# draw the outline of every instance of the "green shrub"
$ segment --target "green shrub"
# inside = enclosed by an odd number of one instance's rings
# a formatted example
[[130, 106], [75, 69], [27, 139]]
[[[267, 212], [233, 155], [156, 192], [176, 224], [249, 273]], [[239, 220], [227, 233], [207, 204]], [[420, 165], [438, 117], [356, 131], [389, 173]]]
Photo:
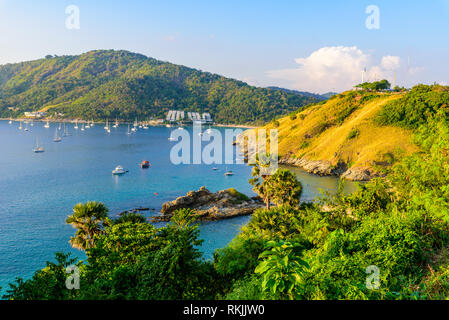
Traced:
[[353, 128], [349, 133], [347, 139], [350, 140], [355, 138], [359, 136], [360, 132], [360, 130], [356, 128]]

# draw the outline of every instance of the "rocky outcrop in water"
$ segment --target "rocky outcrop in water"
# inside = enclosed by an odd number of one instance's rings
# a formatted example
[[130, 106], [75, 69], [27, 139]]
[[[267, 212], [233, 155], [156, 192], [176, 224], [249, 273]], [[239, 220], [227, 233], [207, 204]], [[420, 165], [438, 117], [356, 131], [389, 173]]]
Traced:
[[161, 211], [162, 215], [151, 218], [153, 222], [169, 221], [177, 209], [186, 208], [194, 209], [197, 220], [202, 221], [206, 221], [227, 219], [252, 214], [256, 209], [264, 207], [263, 202], [258, 198], [249, 198], [234, 189], [223, 190], [213, 193], [204, 187], [202, 187], [197, 191], [191, 191], [186, 195], [169, 202], [164, 203]]

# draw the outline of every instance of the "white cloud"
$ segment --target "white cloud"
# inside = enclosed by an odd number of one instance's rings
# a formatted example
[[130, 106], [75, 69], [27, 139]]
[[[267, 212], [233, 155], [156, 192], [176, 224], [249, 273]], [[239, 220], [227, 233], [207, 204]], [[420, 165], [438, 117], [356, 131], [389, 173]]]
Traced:
[[383, 58], [382, 56], [381, 66], [386, 70], [395, 70], [399, 68], [400, 66], [400, 58], [397, 56], [384, 56]]
[[400, 67], [400, 58], [396, 56], [384, 56], [381, 61], [380, 65], [376, 65], [371, 62], [372, 57], [355, 46], [350, 47], [340, 46], [334, 47], [324, 47], [314, 52], [305, 58], [298, 58], [294, 61], [301, 66], [293, 69], [287, 69], [268, 71], [267, 75], [272, 78], [286, 81], [293, 88], [299, 90], [315, 92], [342, 91], [350, 89], [356, 84], [360, 83], [362, 78], [362, 72], [366, 67], [366, 72], [363, 77], [365, 81], [369, 80], [380, 79]]

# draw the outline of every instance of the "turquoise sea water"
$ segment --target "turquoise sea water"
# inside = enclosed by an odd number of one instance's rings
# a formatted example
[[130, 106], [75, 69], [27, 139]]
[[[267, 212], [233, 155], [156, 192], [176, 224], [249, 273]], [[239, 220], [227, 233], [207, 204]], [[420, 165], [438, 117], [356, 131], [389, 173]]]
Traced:
[[[84, 254], [70, 247], [68, 241], [75, 231], [64, 222], [76, 203], [92, 200], [104, 202], [108, 207], [112, 217], [125, 210], [141, 206], [160, 209], [163, 203], [185, 194], [189, 191], [205, 186], [212, 192], [233, 187], [250, 196], [254, 195], [248, 182], [251, 168], [245, 165], [175, 165], [170, 162], [170, 149], [176, 143], [167, 141], [171, 131], [177, 128], [152, 127], [148, 130], [139, 129], [136, 134], [126, 135], [128, 126], [121, 126], [107, 133], [100, 124], [84, 131], [74, 129], [72, 124], [68, 125], [71, 136], [64, 138], [61, 143], [53, 143], [53, 139], [57, 125], [53, 123], [49, 129], [43, 128], [44, 123], [35, 123], [28, 132], [18, 130], [19, 123], [9, 125], [7, 121], [0, 121], [0, 285], [4, 290], [15, 277], [28, 278], [48, 260], [52, 260], [56, 251], [72, 252], [77, 258], [84, 259]], [[201, 224], [201, 238], [205, 240], [202, 249], [206, 258], [211, 258], [214, 250], [229, 243], [250, 217], [241, 217], [228, 220]], [[295, 170], [304, 185], [303, 200], [312, 200], [318, 193], [319, 188], [334, 190], [338, 184], [336, 178], [321, 178], [309, 175], [300, 170]], [[111, 176], [111, 172], [119, 164], [130, 171], [122, 177]], [[45, 153], [37, 154], [32, 152], [37, 136], [45, 149]], [[143, 171], [138, 165], [144, 159], [149, 160], [153, 167]], [[227, 178], [223, 174], [227, 168], [234, 171], [235, 175]], [[219, 171], [213, 171], [211, 167], [217, 167]], [[156, 214], [152, 211], [146, 215]]]

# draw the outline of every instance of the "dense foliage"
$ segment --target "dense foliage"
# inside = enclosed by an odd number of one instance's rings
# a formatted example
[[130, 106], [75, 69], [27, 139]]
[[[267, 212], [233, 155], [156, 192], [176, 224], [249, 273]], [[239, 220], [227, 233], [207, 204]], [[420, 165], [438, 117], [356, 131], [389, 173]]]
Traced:
[[441, 117], [449, 118], [449, 86], [431, 85], [418, 85], [414, 87], [402, 97], [387, 104], [377, 116], [377, 121], [379, 124], [390, 125], [395, 125], [407, 128], [416, 128], [427, 123], [428, 119], [438, 113]]
[[117, 118], [127, 120], [136, 118], [145, 119], [152, 117], [164, 117], [167, 111], [173, 109], [198, 112], [210, 112], [216, 122], [229, 124], [264, 123], [279, 115], [287, 114], [305, 105], [318, 101], [317, 96], [273, 89], [252, 87], [245, 83], [202, 71], [168, 63], [125, 51], [111, 51], [93, 51], [77, 56], [46, 57], [46, 59], [0, 66], [0, 117], [20, 116], [26, 111], [46, 110], [52, 114], [63, 113], [66, 117], [75, 118], [94, 119]]
[[354, 87], [371, 91], [375, 91], [386, 90], [391, 88], [391, 84], [386, 80], [385, 79], [383, 80], [372, 82], [367, 82], [360, 84], [359, 84]]

